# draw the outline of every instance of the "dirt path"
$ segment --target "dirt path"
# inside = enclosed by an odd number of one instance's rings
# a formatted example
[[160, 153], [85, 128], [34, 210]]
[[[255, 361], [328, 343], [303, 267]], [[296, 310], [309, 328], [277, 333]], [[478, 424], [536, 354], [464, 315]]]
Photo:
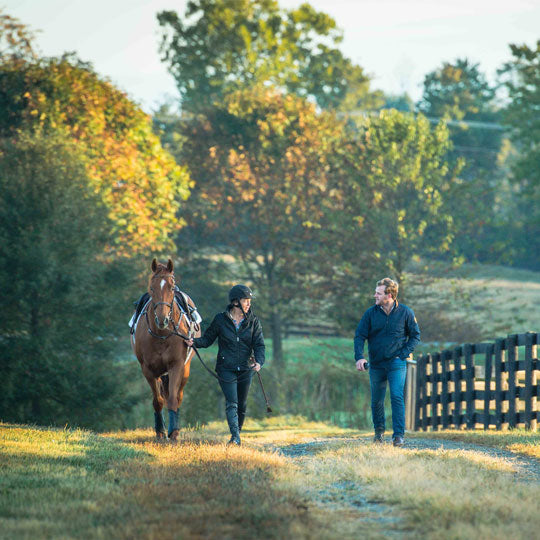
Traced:
[[[306, 485], [306, 494], [315, 504], [336, 512], [346, 512], [350, 520], [354, 516], [356, 532], [363, 532], [365, 538], [379, 538], [382, 533], [384, 538], [406, 539], [413, 533], [406, 528], [404, 516], [400, 511], [384, 502], [368, 496], [365, 488], [361, 483], [350, 481], [341, 481], [319, 488]], [[496, 458], [502, 458], [512, 463], [516, 471], [514, 475], [517, 480], [527, 482], [540, 482], [540, 460], [501, 449], [474, 444], [440, 439], [406, 438], [405, 450], [451, 450], [472, 451]], [[346, 438], [335, 437], [313, 439], [306, 442], [272, 447], [285, 456], [301, 464], [303, 460], [312, 459], [321, 451], [338, 448], [344, 445], [361, 446], [374, 444], [367, 438]]]

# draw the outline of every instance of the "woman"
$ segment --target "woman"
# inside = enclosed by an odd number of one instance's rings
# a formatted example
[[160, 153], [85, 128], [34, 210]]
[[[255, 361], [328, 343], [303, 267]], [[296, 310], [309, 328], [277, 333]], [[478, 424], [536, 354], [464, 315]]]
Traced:
[[[251, 310], [251, 300], [253, 296], [251, 289], [244, 285], [235, 285], [229, 292], [229, 304], [225, 311], [216, 315], [202, 337], [186, 340], [187, 345], [199, 348], [205, 348], [211, 346], [218, 337], [218, 351], [216, 369], [220, 385], [225, 396], [227, 420], [231, 434], [230, 444], [241, 445], [240, 435], [246, 412], [247, 398], [253, 372], [260, 370], [265, 360], [265, 347], [261, 324]], [[253, 350], [255, 362], [251, 365], [250, 358]]]

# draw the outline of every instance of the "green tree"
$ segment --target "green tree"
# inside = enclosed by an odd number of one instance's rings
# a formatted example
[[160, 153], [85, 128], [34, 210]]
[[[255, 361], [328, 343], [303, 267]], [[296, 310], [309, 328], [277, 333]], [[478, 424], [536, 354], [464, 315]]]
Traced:
[[257, 307], [269, 324], [273, 343], [274, 360], [279, 364], [282, 360], [282, 338], [284, 321], [298, 309], [302, 297], [309, 294], [313, 283], [314, 258], [318, 256], [318, 241], [325, 206], [331, 205], [334, 194], [329, 189], [330, 161], [342, 133], [342, 125], [330, 113], [318, 113], [314, 105], [301, 98], [261, 86], [251, 89], [245, 89], [227, 96], [223, 104], [208, 110], [207, 114], [194, 116], [186, 120], [182, 134], [185, 139], [181, 153], [182, 160], [188, 165], [196, 185], [189, 205], [188, 226], [180, 235], [179, 244], [185, 250], [192, 246], [215, 246], [218, 251], [234, 256], [243, 266], [236, 276], [243, 275], [257, 288]]
[[96, 74], [90, 65], [70, 56], [60, 58], [40, 59], [34, 61], [8, 60], [0, 63], [0, 137], [13, 137], [20, 130], [46, 135], [61, 132], [75, 142], [88, 158], [85, 162], [90, 182], [108, 208], [113, 234], [109, 248], [115, 253], [124, 255], [157, 252], [171, 248], [173, 235], [182, 225], [182, 219], [178, 216], [181, 200], [188, 196], [189, 176], [162, 147], [158, 136], [153, 132], [151, 119], [122, 92]]
[[[448, 250], [453, 236], [452, 216], [442, 211], [444, 198], [450, 191], [458, 170], [452, 169], [446, 158], [451, 146], [447, 127], [442, 123], [432, 128], [427, 118], [392, 110], [386, 110], [362, 123], [359, 132], [350, 132], [347, 140], [341, 146], [339, 157], [339, 197], [334, 201], [326, 222], [325, 232], [329, 237], [325, 243], [334, 253], [321, 259], [332, 264], [322, 275], [332, 275], [332, 279], [327, 281], [330, 298], [336, 298], [338, 302], [331, 302], [334, 315], [343, 327], [350, 329], [358, 320], [359, 309], [370, 302], [375, 280], [389, 274], [403, 284], [405, 268], [413, 256], [425, 253], [440, 253]], [[347, 302], [340, 301], [343, 291], [347, 291]]]
[[91, 187], [86, 171], [86, 157], [75, 144], [59, 136], [43, 137], [21, 133], [19, 137], [0, 140], [0, 285], [2, 292], [0, 299], [0, 408], [3, 420], [8, 421], [63, 425], [67, 423], [96, 428], [122, 426], [122, 417], [117, 417], [118, 409], [126, 413], [136, 400], [129, 392], [127, 369], [114, 365], [113, 354], [117, 335], [125, 323], [126, 311], [120, 308], [126, 301], [126, 289], [130, 282], [129, 267], [121, 263], [107, 263], [101, 258], [109, 237], [107, 209]]
[[529, 268], [540, 269], [540, 213], [539, 209], [540, 191], [540, 39], [533, 48], [526, 45], [510, 45], [513, 58], [500, 69], [501, 76], [505, 76], [505, 83], [510, 101], [504, 113], [504, 121], [511, 129], [511, 139], [515, 146], [516, 155], [512, 162], [511, 178], [513, 187], [518, 190], [518, 198], [516, 208], [510, 217], [516, 233], [513, 237], [517, 252], [518, 264]]
[[257, 83], [266, 82], [305, 97], [310, 96], [323, 108], [368, 108], [378, 96], [369, 94], [369, 80], [362, 68], [354, 64], [342, 54], [338, 47], [342, 39], [342, 34], [331, 17], [314, 9], [307, 3], [289, 11], [280, 9], [277, 0], [190, 0], [183, 17], [172, 11], [161, 12], [157, 18], [163, 30], [160, 50], [178, 86], [184, 110], [200, 110], [215, 101], [221, 102], [227, 93]]
[[463, 166], [460, 176], [461, 181], [454, 184], [454, 190], [445, 203], [445, 211], [454, 216], [456, 228], [460, 233], [454, 246], [458, 253], [470, 260], [500, 262], [505, 255], [504, 234], [501, 229], [505, 226], [500, 217], [505, 215], [504, 207], [507, 200], [502, 198], [504, 174], [501, 162], [504, 131], [500, 123], [502, 114], [496, 105], [495, 88], [488, 83], [478, 64], [473, 64], [467, 59], [457, 59], [454, 63], [445, 62], [441, 67], [426, 75], [422, 100], [418, 104], [419, 110], [436, 122], [445, 117], [448, 121], [453, 147], [450, 156], [454, 164], [463, 159]]

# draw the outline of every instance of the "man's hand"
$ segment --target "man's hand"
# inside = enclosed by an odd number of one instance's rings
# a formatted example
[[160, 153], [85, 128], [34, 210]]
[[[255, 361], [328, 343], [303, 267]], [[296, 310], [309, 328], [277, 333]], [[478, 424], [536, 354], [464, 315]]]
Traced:
[[251, 365], [251, 366], [254, 371], [259, 372], [261, 368], [261, 365], [258, 363], [256, 362]]
[[193, 345], [193, 338], [189, 338], [191, 339], [185, 340], [184, 341], [188, 347], [192, 347]]
[[368, 362], [364, 359], [360, 359], [356, 361], [356, 367], [358, 371], [366, 371], [365, 366], [365, 364]]

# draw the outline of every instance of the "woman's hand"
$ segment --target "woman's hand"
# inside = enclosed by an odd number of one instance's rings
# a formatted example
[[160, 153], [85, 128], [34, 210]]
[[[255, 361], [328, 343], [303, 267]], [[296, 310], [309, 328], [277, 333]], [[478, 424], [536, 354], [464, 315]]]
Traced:
[[252, 364], [252, 369], [256, 371], [257, 372], [259, 372], [261, 368], [261, 365], [258, 363], [256, 362]]
[[191, 339], [184, 340], [185, 343], [188, 347], [192, 347], [193, 346], [193, 342], [194, 342], [193, 338], [189, 338]]

